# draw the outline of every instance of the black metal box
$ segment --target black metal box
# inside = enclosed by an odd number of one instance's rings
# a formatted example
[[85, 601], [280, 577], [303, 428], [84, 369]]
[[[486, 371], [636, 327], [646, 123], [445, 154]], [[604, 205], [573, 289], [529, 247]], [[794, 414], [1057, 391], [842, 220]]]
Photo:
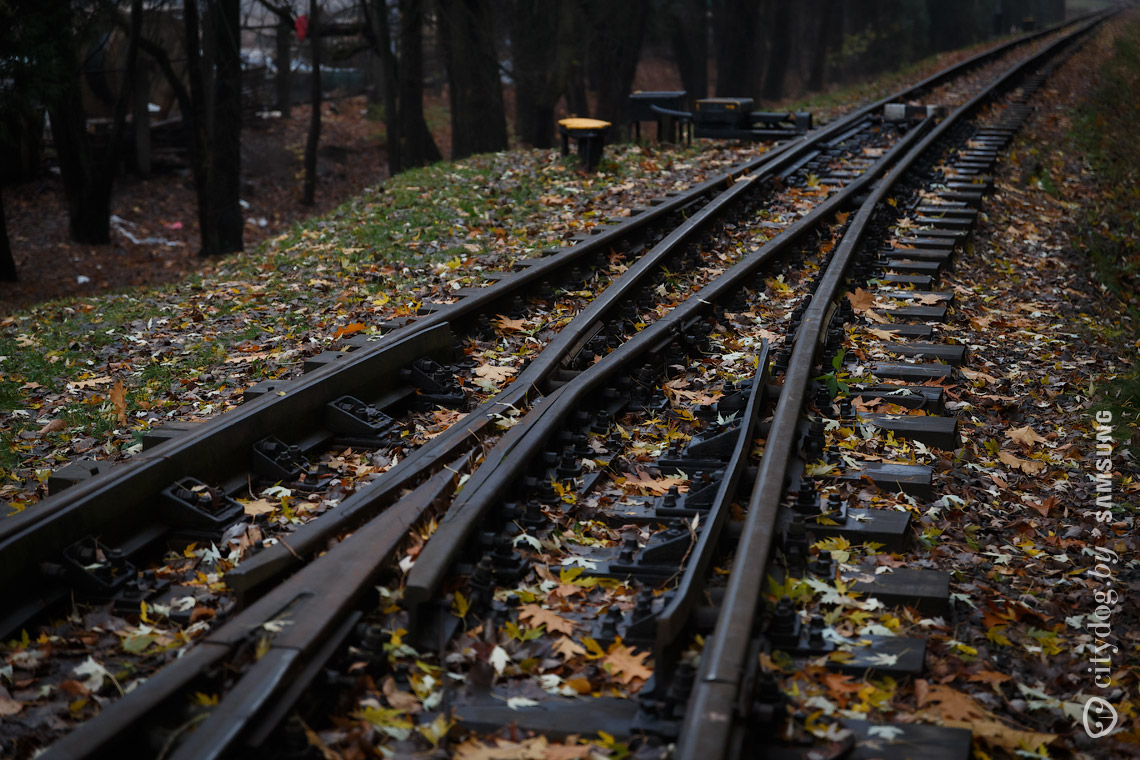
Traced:
[[630, 94], [629, 99], [630, 114], [628, 119], [632, 122], [649, 121], [656, 121], [659, 115], [652, 111], [652, 105], [675, 111], [684, 111], [687, 91], [641, 91]]
[[749, 98], [711, 98], [698, 100], [696, 104], [694, 119], [698, 128], [703, 126], [742, 129], [749, 129], [751, 125], [750, 116], [753, 106], [753, 100]]

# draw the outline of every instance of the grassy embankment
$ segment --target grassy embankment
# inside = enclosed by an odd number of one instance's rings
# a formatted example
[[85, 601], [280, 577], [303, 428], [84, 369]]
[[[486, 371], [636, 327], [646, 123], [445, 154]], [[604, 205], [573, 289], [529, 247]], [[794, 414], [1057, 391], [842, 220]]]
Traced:
[[1115, 315], [1102, 325], [1103, 337], [1119, 349], [1121, 358], [1131, 361], [1131, 368], [1097, 390], [1098, 407], [1112, 410], [1118, 437], [1125, 440], [1140, 428], [1140, 363], [1136, 357], [1140, 344], [1140, 156], [1140, 99], [1140, 21], [1132, 21], [1115, 44], [1114, 55], [1102, 64], [1098, 85], [1080, 102], [1071, 135], [1091, 164], [1094, 187], [1074, 224], [1073, 241], [1087, 255], [1097, 280], [1104, 286], [1104, 296], [1112, 301], [1104, 313]]

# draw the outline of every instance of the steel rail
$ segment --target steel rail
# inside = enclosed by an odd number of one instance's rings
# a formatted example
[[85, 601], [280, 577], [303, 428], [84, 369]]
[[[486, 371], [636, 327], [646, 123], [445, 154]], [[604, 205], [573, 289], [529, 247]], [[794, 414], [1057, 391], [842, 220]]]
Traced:
[[762, 596], [770, 551], [776, 534], [776, 516], [784, 491], [784, 483], [817, 355], [828, 326], [828, 310], [842, 292], [844, 280], [875, 211], [911, 166], [956, 124], [988, 102], [1028, 68], [1038, 65], [1097, 25], [1105, 16], [1099, 15], [1010, 70], [984, 91], [943, 119], [921, 142], [914, 146], [862, 205], [851, 223], [802, 318], [754, 488], [749, 500], [746, 520], [731, 572], [720, 618], [704, 649], [699, 675], [692, 694], [675, 755], [682, 760], [728, 757], [745, 668]]
[[[415, 357], [397, 347], [422, 346], [422, 354], [442, 360], [451, 348], [439, 344], [450, 327], [554, 275], [557, 271], [598, 253], [701, 200], [741, 176], [782, 171], [815, 146], [825, 142], [892, 100], [909, 97], [1051, 31], [1043, 30], [979, 54], [921, 82], [733, 168], [726, 173], [522, 270], [447, 308], [425, 316], [335, 363], [293, 382], [243, 408], [208, 421], [169, 444], [136, 457], [42, 501], [35, 507], [0, 523], [0, 582], [10, 589], [25, 587], [15, 582], [29, 567], [58, 555], [65, 547], [89, 534], [133, 545], [156, 538], [164, 532], [161, 526], [138, 533], [136, 515], [144, 512], [157, 493], [181, 476], [209, 471], [212, 477], [236, 471], [253, 442], [295, 426], [297, 420], [312, 419], [327, 402], [343, 394], [319, 393], [315, 385], [330, 389], [362, 384], [358, 368], [409, 364]], [[535, 390], [521, 383], [483, 409], [480, 417], [461, 428], [453, 428], [411, 454], [398, 468], [365, 487], [335, 511], [314, 519], [294, 536], [294, 553], [308, 557], [334, 536], [375, 515], [398, 489], [406, 487], [473, 442], [486, 426], [487, 413], [526, 402]], [[237, 569], [232, 578], [239, 593], [252, 596], [283, 571], [295, 566], [297, 558], [280, 544], [250, 559], [247, 570]], [[17, 625], [63, 591], [32, 596], [16, 594], [8, 600], [5, 620]], [[383, 384], [385, 373], [380, 372], [370, 382]]]
[[[230, 585], [245, 598], [252, 598], [269, 582], [295, 567], [337, 535], [378, 513], [394, 494], [435, 467], [439, 459], [449, 457], [476, 441], [503, 411], [526, 404], [535, 397], [570, 347], [589, 330], [593, 322], [576, 318], [574, 328], [566, 327], [545, 351], [517, 376], [511, 386], [473, 411], [466, 419], [410, 454], [391, 471], [346, 499], [335, 512], [325, 514], [296, 529], [287, 545], [269, 546], [227, 574]], [[453, 323], [486, 310], [550, 276], [555, 264], [560, 268], [612, 247], [629, 224], [630, 229], [692, 205], [698, 198], [743, 177], [763, 179], [791, 171], [802, 158], [818, 146], [841, 137], [888, 103], [916, 95], [1064, 25], [1059, 25], [1014, 40], [974, 56], [801, 137], [789, 141], [626, 222], [605, 231], [502, 280], [438, 312], [431, 313], [390, 334], [386, 340], [395, 340], [399, 335]], [[596, 316], [617, 301], [598, 298], [584, 312]], [[382, 339], [362, 351], [381, 351], [389, 344]], [[634, 283], [622, 277], [620, 287], [632, 287]], [[676, 237], [676, 230], [666, 240]]]
[[[94, 757], [113, 746], [126, 753], [134, 740], [121, 732], [162, 708], [176, 692], [231, 656], [269, 624], [291, 625], [274, 638], [264, 664], [253, 666], [226, 699], [225, 721], [218, 732], [197, 731], [194, 736], [212, 734], [218, 739], [201, 738], [200, 743], [184, 742], [176, 757], [216, 757], [227, 750], [252, 721], [269, 713], [288, 680], [304, 670], [305, 659], [313, 656], [324, 637], [342, 628], [344, 614], [367, 590], [410, 526], [451, 489], [451, 472], [439, 472], [416, 490], [417, 497], [401, 500], [338, 545], [336, 549], [320, 557], [208, 637], [204, 643], [146, 682], [137, 692], [107, 708], [100, 717], [83, 725], [49, 751], [49, 757]], [[773, 253], [762, 258], [754, 254], [685, 303], [614, 352], [648, 349], [654, 328], [665, 336], [740, 285]], [[866, 189], [871, 177], [864, 175], [824, 204], [828, 213], [842, 208], [837, 196]], [[548, 395], [539, 406], [547, 409], [558, 403], [567, 385]], [[786, 230], [773, 240], [799, 241], [806, 229]], [[362, 351], [357, 361], [363, 364], [380, 352]], [[881, 170], [894, 150], [872, 168]], [[808, 216], [817, 218], [826, 211], [820, 206]], [[427, 331], [432, 325], [420, 325], [415, 332]], [[250, 694], [250, 700], [238, 699], [241, 694]]]
[[[129, 729], [144, 720], [154, 720], [181, 690], [205, 677], [206, 673], [233, 659], [267, 627], [284, 631], [273, 636], [269, 654], [243, 674], [211, 718], [194, 732], [190, 751], [179, 749], [177, 757], [216, 757], [235, 744], [290, 687], [306, 660], [320, 650], [320, 639], [334, 629], [371, 585], [399, 539], [426, 509], [424, 493], [438, 488], [439, 479], [450, 481], [453, 473], [443, 470], [408, 498], [399, 500], [324, 555], [318, 557], [217, 630], [185, 656], [162, 670], [131, 695], [115, 703], [50, 748], [47, 757], [95, 757], [111, 751], [126, 756], [147, 756], [130, 750]], [[538, 438], [555, 431], [566, 408], [560, 403], [565, 395], [581, 394], [625, 366], [624, 362], [671, 340], [686, 323], [746, 283], [760, 267], [798, 243], [815, 228], [865, 190], [889, 166], [901, 148], [896, 146], [856, 179], [749, 256], [567, 384], [539, 400], [524, 419], [509, 430], [473, 474], [447, 513], [461, 514], [465, 523], [478, 516], [475, 509], [456, 509], [456, 503], [478, 493], [480, 499], [494, 499], [497, 487], [479, 484], [506, 481], [512, 473], [494, 465], [523, 438], [530, 451]], [[458, 546], [448, 533], [456, 528], [446, 518], [423, 550], [412, 573], [433, 563], [427, 552], [446, 543]], [[410, 602], [416, 598], [414, 578], [410, 577], [406, 594]], [[450, 553], [439, 566], [442, 573], [450, 566]], [[744, 180], [736, 192], [743, 193], [750, 180]], [[901, 145], [918, 137], [913, 130]]]
[[[448, 510], [432, 538], [423, 548], [407, 579], [404, 599], [412, 606], [425, 602], [435, 594], [464, 543], [489, 510], [500, 501], [503, 488], [523, 473], [531, 453], [539, 450], [544, 440], [557, 430], [561, 417], [545, 417], [545, 411], [552, 403], [549, 396], [529, 415], [511, 428], [488, 453], [483, 464]], [[768, 262], [786, 253], [835, 213], [844, 209], [879, 177], [921, 133], [913, 130], [865, 172], [693, 295], [582, 373], [573, 385], [589, 383], [591, 389], [634, 359], [680, 333], [682, 327], [736, 290]]]

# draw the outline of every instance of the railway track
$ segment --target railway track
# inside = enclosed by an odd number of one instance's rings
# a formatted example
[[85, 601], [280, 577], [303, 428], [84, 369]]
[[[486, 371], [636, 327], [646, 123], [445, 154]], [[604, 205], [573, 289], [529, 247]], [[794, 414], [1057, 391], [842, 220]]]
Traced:
[[[308, 746], [290, 715], [307, 701], [314, 716], [362, 688], [361, 676], [419, 693], [476, 732], [510, 724], [553, 737], [600, 731], [618, 738], [646, 737], [646, 748], [676, 742], [677, 756], [743, 756], [748, 742], [771, 741], [783, 717], [771, 652], [832, 658], [842, 669], [909, 676], [922, 666], [919, 638], [872, 636], [870, 648], [840, 641], [800, 588], [857, 589], [871, 600], [941, 614], [945, 580], [901, 571], [879, 576], [827, 557], [818, 540], [904, 549], [910, 529], [906, 511], [846, 509], [850, 485], [872, 480], [884, 490], [931, 498], [930, 468], [862, 460], [836, 431], [953, 449], [954, 418], [940, 415], [942, 392], [964, 352], [931, 341], [951, 295], [931, 289], [973, 221], [991, 166], [1040, 76], [1027, 78], [1097, 22], [1038, 38], [1036, 51], [945, 115], [902, 104], [1010, 50], [987, 54], [654, 206], [452, 303], [427, 305], [419, 318], [380, 339], [316, 358], [300, 381], [262, 384], [241, 409], [192, 430], [176, 431], [133, 463], [105, 472], [59, 474], [60, 494], [2, 526], [3, 571], [8, 585], [32, 566], [41, 571], [4, 618], [9, 631], [80, 589], [90, 599], [175, 613], [187, 593], [174, 570], [138, 572], [156, 548], [210, 543], [233, 599], [228, 619], [138, 689], [57, 743], [48, 756], [216, 757], [256, 748], [280, 754]], [[288, 534], [240, 519], [250, 510], [236, 499], [266, 493], [318, 506]], [[857, 373], [845, 363], [845, 326], [855, 322], [874, 312], [885, 353], [899, 358]], [[968, 755], [969, 735], [909, 725], [900, 741], [940, 744], [949, 758]], [[542, 679], [542, 661], [593, 661], [581, 679]], [[366, 451], [371, 480], [346, 477], [351, 452]], [[412, 729], [382, 710], [371, 715], [393, 736]], [[768, 606], [768, 574], [788, 598]], [[220, 695], [217, 708], [189, 699], [193, 693]], [[849, 743], [870, 729], [844, 725]], [[157, 518], [139, 530], [140, 512]]]

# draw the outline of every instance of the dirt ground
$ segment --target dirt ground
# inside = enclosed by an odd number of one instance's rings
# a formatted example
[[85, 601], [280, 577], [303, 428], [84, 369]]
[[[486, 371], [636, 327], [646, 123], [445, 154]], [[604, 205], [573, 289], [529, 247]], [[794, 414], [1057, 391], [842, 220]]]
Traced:
[[[9, 236], [20, 277], [18, 283], [0, 283], [0, 308], [4, 311], [57, 297], [87, 295], [134, 286], [175, 281], [210, 264], [197, 256], [198, 232], [195, 196], [189, 170], [177, 161], [158, 161], [149, 180], [125, 173], [116, 180], [112, 202], [113, 228], [110, 246], [80, 245], [68, 240], [66, 203], [59, 173], [47, 172], [32, 182], [3, 189]], [[291, 119], [260, 120], [244, 127], [242, 151], [246, 224], [245, 243], [248, 248], [314, 214], [323, 213], [386, 176], [386, 158], [380, 146], [380, 122], [368, 119], [364, 97], [329, 102], [324, 105], [316, 207], [301, 205], [301, 159], [310, 111], [308, 107], [295, 107]]]

